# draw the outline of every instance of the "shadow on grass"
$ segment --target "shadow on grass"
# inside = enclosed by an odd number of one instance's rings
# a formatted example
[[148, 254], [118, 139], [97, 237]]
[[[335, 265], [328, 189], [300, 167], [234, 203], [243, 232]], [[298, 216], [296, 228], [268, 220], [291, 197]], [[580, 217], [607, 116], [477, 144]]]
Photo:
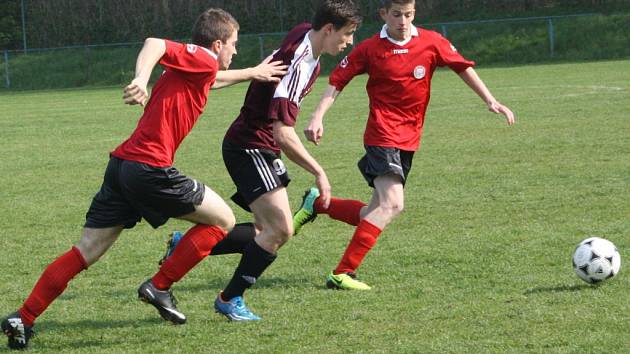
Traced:
[[92, 329], [97, 330], [101, 329], [124, 328], [133, 328], [153, 326], [156, 324], [169, 324], [158, 316], [150, 318], [131, 320], [91, 320], [69, 321], [64, 321], [46, 320], [37, 323], [37, 329], [40, 331], [52, 331], [81, 328], [84, 329]]
[[[298, 277], [292, 276], [288, 277], [268, 276], [263, 275], [252, 288], [253, 289], [282, 288], [294, 288], [301, 289], [313, 287], [313, 278], [307, 277]], [[187, 291], [205, 291], [209, 289], [214, 290], [221, 289], [228, 285], [231, 276], [223, 279], [213, 279], [206, 282], [193, 284], [183, 285], [177, 288]]]
[[[36, 333], [33, 339], [33, 348], [44, 350], [60, 350], [79, 349], [84, 350], [91, 347], [98, 347], [103, 349], [121, 344], [119, 339], [104, 339], [102, 335], [100, 339], [71, 340], [73, 338], [65, 338], [68, 340], [61, 343], [56, 340], [50, 342], [46, 340], [46, 333], [53, 333], [59, 331], [78, 330], [111, 331], [114, 329], [131, 329], [135, 330], [146, 327], [147, 328], [158, 325], [170, 325], [157, 316], [153, 318], [130, 320], [99, 320], [61, 321], [49, 320], [41, 321], [35, 329]], [[134, 339], [127, 338], [126, 342]]]
[[[264, 274], [251, 289], [263, 289], [274, 288], [287, 289], [291, 288], [295, 289], [318, 288], [321, 284], [312, 282], [315, 280], [309, 277], [297, 277], [293, 276], [287, 277], [273, 277], [275, 276], [266, 277]], [[193, 293], [210, 291], [214, 294], [226, 287], [232, 276], [227, 276], [224, 278], [213, 278], [206, 281], [183, 281], [183, 284], [174, 284], [172, 288], [175, 294], [182, 292], [193, 292]], [[137, 287], [129, 288], [129, 291], [118, 290], [110, 292], [109, 295], [115, 297], [127, 297], [131, 294], [136, 294]]]
[[524, 292], [524, 295], [528, 295], [540, 293], [570, 292], [575, 291], [592, 290], [598, 287], [596, 286], [585, 284], [579, 285], [563, 285], [551, 287], [539, 287], [528, 289]]

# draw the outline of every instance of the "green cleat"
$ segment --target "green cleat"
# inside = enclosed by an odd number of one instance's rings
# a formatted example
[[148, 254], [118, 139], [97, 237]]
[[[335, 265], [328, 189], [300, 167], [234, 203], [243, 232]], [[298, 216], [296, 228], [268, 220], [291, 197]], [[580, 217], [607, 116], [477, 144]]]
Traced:
[[334, 274], [330, 272], [327, 278], [326, 286], [330, 289], [355, 290], [369, 290], [372, 288], [370, 286], [356, 279], [356, 275], [353, 273], [348, 273]]
[[297, 235], [305, 224], [309, 222], [313, 222], [316, 218], [317, 214], [314, 208], [314, 203], [316, 199], [320, 196], [319, 190], [313, 187], [305, 192], [300, 209], [294, 214], [293, 219], [294, 231], [293, 235]]

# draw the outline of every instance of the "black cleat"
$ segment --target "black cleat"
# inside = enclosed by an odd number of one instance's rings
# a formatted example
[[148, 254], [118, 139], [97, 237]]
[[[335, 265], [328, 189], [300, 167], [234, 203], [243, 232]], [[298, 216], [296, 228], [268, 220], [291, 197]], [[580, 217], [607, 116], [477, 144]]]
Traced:
[[176, 300], [171, 290], [159, 290], [155, 287], [150, 278], [140, 286], [138, 290], [138, 298], [142, 301], [152, 305], [158, 310], [160, 315], [162, 318], [175, 324], [183, 324], [187, 321], [185, 315], [178, 310], [176, 306]]
[[23, 323], [19, 313], [16, 312], [8, 316], [2, 321], [1, 326], [3, 332], [8, 338], [8, 346], [10, 349], [21, 350], [28, 348], [28, 343], [30, 339], [34, 334], [32, 327], [24, 324]]

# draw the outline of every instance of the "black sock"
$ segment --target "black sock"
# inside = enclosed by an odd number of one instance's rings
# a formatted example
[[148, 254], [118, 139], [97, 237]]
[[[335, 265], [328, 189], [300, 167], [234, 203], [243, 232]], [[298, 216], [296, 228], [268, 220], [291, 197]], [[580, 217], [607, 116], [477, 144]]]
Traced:
[[253, 240], [256, 234], [254, 223], [242, 223], [236, 225], [223, 240], [216, 244], [212, 249], [210, 255], [219, 255], [240, 253], [242, 254], [245, 247], [249, 242]]
[[223, 300], [229, 300], [237, 296], [242, 296], [246, 289], [250, 287], [255, 283], [257, 279], [271, 263], [275, 260], [277, 256], [270, 253], [263, 249], [252, 239], [245, 247], [239, 264], [232, 278], [227, 286], [223, 291]]

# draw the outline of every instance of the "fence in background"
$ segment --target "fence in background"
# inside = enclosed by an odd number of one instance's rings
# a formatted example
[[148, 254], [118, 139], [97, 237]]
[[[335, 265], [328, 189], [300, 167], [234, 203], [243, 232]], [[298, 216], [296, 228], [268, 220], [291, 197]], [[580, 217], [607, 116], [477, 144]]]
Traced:
[[[462, 53], [480, 63], [494, 63], [517, 64], [528, 62], [549, 60], [560, 56], [565, 57], [579, 48], [580, 40], [574, 29], [583, 27], [585, 23], [596, 22], [604, 16], [592, 14], [483, 20], [422, 24], [421, 27], [438, 31], [455, 43]], [[129, 81], [133, 76], [135, 58], [142, 44], [143, 43], [120, 43], [20, 50], [3, 50], [3, 68], [0, 72], [5, 89], [27, 89], [71, 87], [90, 85], [117, 85]], [[239, 52], [233, 63], [233, 67], [244, 67], [254, 65], [278, 46], [285, 33], [241, 34], [239, 40]], [[357, 42], [378, 32], [381, 27], [365, 25], [357, 34]], [[339, 58], [321, 58], [325, 70], [332, 68]]]

